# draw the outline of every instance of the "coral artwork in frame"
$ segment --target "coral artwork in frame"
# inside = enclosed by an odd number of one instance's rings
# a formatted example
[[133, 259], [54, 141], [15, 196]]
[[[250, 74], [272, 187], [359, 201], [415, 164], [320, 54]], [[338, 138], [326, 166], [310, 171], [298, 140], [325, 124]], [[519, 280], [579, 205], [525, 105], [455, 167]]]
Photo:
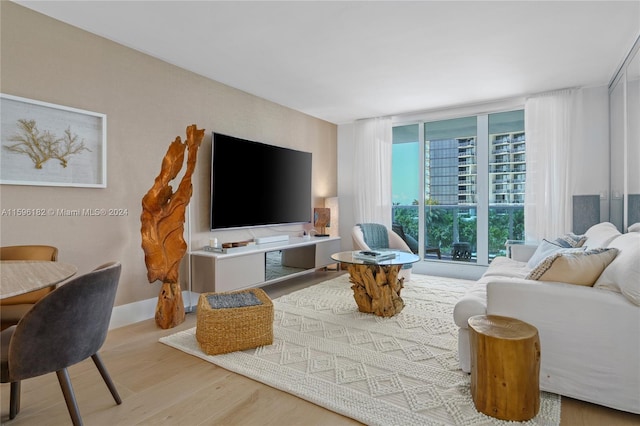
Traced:
[[106, 188], [106, 115], [99, 113], [33, 100], [0, 93], [0, 184], [85, 187]]

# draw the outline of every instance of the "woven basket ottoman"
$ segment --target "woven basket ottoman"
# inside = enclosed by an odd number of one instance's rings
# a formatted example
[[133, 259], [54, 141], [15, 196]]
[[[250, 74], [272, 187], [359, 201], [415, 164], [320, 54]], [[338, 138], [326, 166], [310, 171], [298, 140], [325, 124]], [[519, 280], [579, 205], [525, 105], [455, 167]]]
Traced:
[[209, 355], [220, 354], [248, 349], [273, 343], [273, 322], [274, 318], [273, 303], [262, 289], [256, 288], [246, 290], [215, 293], [204, 293], [200, 295], [197, 308], [196, 338], [203, 351]]

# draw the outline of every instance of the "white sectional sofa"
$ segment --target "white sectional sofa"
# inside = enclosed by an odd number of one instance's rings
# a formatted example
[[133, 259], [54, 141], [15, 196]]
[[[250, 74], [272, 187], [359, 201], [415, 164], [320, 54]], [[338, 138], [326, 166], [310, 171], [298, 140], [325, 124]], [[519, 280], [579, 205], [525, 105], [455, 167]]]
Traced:
[[[494, 259], [486, 272], [455, 306], [454, 319], [459, 328], [459, 361], [463, 371], [470, 372], [470, 350], [468, 320], [473, 315], [501, 315], [520, 319], [537, 327], [541, 343], [540, 386], [542, 390], [634, 413], [640, 413], [640, 232], [628, 232], [622, 235], [611, 223], [600, 223], [590, 228], [581, 239], [571, 234], [579, 248], [556, 249], [546, 240], [534, 250], [529, 250], [525, 257], [519, 257], [528, 248], [514, 246], [511, 258], [501, 257]], [[640, 225], [636, 224], [628, 229], [636, 230]]]

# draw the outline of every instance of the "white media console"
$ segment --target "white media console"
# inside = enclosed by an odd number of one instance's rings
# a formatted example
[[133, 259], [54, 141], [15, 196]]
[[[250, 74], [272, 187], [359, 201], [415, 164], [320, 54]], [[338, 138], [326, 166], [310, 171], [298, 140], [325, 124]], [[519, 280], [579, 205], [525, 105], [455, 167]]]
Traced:
[[330, 258], [331, 254], [341, 251], [340, 237], [317, 237], [305, 238], [297, 237], [282, 241], [278, 241], [248, 246], [239, 251], [235, 251], [231, 253], [222, 253], [200, 250], [191, 252], [191, 291], [198, 293], [231, 291], [260, 286], [290, 278], [336, 263]]

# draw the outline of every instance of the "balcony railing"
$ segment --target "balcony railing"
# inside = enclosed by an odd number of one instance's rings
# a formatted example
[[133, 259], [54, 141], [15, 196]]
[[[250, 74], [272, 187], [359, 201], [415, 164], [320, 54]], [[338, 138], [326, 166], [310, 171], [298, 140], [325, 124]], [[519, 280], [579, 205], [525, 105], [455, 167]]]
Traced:
[[459, 144], [458, 147], [475, 146], [476, 144], [475, 139], [460, 139], [458, 140]]
[[[419, 237], [418, 205], [393, 205], [392, 210], [393, 221], [403, 224], [405, 234], [410, 235], [426, 247], [438, 247], [441, 251], [443, 260], [451, 260], [452, 244], [457, 241], [466, 241], [471, 243], [474, 260], [477, 245], [476, 236], [476, 204], [472, 203], [468, 205], [459, 204], [455, 205], [424, 205], [426, 235]], [[489, 254], [489, 260], [499, 255], [504, 255], [505, 248], [504, 244], [506, 240], [522, 240], [524, 227], [523, 205], [508, 203], [505, 199], [498, 202], [489, 202], [489, 225], [490, 229], [488, 234]], [[425, 259], [438, 260], [435, 256], [429, 253], [425, 253]]]

